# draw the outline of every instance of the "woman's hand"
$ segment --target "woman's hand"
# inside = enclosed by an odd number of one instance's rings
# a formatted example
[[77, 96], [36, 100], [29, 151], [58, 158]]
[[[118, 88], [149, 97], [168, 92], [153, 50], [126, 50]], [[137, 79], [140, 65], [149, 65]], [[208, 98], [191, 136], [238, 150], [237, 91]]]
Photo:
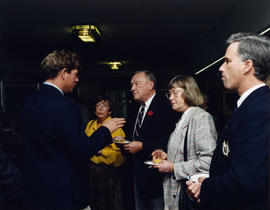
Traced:
[[162, 150], [160, 149], [155, 150], [152, 154], [151, 154], [153, 158], [153, 162], [155, 162], [155, 160], [159, 159], [163, 160], [167, 160], [167, 153], [166, 153]]
[[158, 169], [161, 173], [173, 173], [173, 163], [170, 162], [166, 160], [161, 161], [163, 162], [154, 165], [153, 167]]

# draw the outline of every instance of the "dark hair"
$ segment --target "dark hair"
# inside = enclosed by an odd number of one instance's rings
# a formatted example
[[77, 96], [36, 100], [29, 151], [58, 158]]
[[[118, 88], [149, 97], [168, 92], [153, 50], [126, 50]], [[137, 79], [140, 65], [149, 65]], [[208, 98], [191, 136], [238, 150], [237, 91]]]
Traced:
[[148, 80], [153, 82], [154, 84], [154, 89], [156, 89], [156, 79], [155, 75], [151, 72], [147, 70], [142, 70], [134, 72], [132, 76], [133, 76], [140, 73], [144, 73], [146, 77]]
[[262, 81], [264, 81], [266, 78], [269, 72], [270, 68], [270, 39], [266, 36], [249, 33], [236, 33], [234, 34], [233, 34], [227, 39], [226, 44], [227, 48], [230, 44], [237, 42], [239, 42], [238, 49], [238, 53], [241, 60], [241, 61], [252, 60], [255, 71], [254, 75], [258, 79]]
[[79, 60], [78, 55], [74, 52], [67, 51], [63, 50], [54, 50], [54, 51], [46, 56], [41, 63], [41, 67], [44, 78], [47, 79], [55, 78], [60, 71], [64, 69], [66, 69], [66, 72], [70, 73], [73, 69], [78, 69], [79, 67]]
[[179, 75], [170, 80], [170, 81], [168, 85], [168, 90], [179, 87], [180, 88], [184, 89], [183, 96], [183, 98], [185, 102], [188, 106], [198, 106], [202, 107], [204, 100], [203, 96], [196, 82], [193, 77], [186, 75]]
[[98, 95], [96, 98], [94, 105], [95, 107], [97, 103], [102, 101], [106, 102], [107, 100], [109, 104], [109, 111], [112, 111], [114, 104], [113, 100], [110, 96], [104, 95]]

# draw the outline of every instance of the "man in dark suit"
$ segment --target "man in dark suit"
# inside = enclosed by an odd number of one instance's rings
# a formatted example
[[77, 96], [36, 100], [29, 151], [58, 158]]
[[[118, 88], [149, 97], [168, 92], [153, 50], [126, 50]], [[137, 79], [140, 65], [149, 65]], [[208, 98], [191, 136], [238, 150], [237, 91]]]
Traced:
[[210, 168], [210, 178], [204, 179], [200, 179], [198, 183], [187, 182], [188, 186], [188, 192], [198, 198], [202, 207], [211, 210], [253, 210], [257, 209], [263, 210], [267, 209], [268, 192], [269, 152], [270, 122], [270, 95], [269, 88], [265, 85], [264, 81], [270, 69], [270, 39], [263, 36], [245, 33], [232, 34], [227, 41], [227, 50], [224, 58], [224, 62], [220, 68], [223, 83], [226, 88], [232, 90], [236, 90], [240, 97], [237, 103], [237, 109], [221, 134], [219, 138], [217, 146], [213, 156]]
[[22, 111], [22, 137], [24, 157], [24, 197], [27, 210], [33, 209], [52, 210], [76, 210], [85, 208], [88, 204], [87, 181], [87, 168], [88, 162], [91, 156], [104, 147], [112, 142], [111, 136], [111, 132], [123, 126], [125, 120], [121, 118], [115, 118], [109, 121], [104, 122], [102, 126], [89, 138], [85, 135], [81, 126], [80, 112], [76, 102], [64, 96], [64, 93], [71, 92], [78, 82], [78, 73], [79, 61], [76, 53], [61, 50], [52, 52], [42, 61], [41, 66], [46, 79], [39, 91], [25, 101]]
[[166, 150], [166, 148], [170, 134], [174, 128], [175, 124], [176, 114], [172, 110], [166, 97], [159, 94], [155, 91], [156, 81], [155, 76], [151, 73], [147, 71], [139, 71], [134, 74], [131, 80], [131, 90], [134, 100], [139, 103], [136, 109], [131, 111], [129, 110], [128, 122], [129, 128], [128, 134], [132, 142], [124, 146], [125, 151], [129, 152], [133, 165], [133, 173], [135, 180], [135, 198], [136, 210], [164, 209], [163, 190], [163, 183], [162, 185], [163, 176], [155, 170], [149, 168], [143, 161], [152, 160], [151, 153], [156, 149], [162, 148]]

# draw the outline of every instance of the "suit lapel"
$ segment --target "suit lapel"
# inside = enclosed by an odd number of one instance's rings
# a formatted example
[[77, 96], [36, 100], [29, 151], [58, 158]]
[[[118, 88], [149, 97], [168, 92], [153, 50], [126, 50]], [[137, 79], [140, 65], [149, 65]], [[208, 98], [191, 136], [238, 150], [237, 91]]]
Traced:
[[[175, 153], [172, 153], [172, 160], [175, 160], [177, 154], [180, 153], [181, 148], [184, 146], [184, 141], [185, 137], [187, 134], [187, 130], [189, 126], [189, 123], [191, 119], [193, 116], [195, 110], [191, 107], [188, 114], [187, 115], [177, 133], [174, 138], [174, 142], [176, 141], [179, 146], [178, 146], [176, 151], [175, 149]], [[176, 143], [172, 143], [174, 144]]]
[[237, 118], [242, 111], [248, 106], [251, 101], [259, 95], [263, 94], [264, 92], [265, 94], [267, 90], [268, 92], [268, 87], [264, 86], [262, 87], [261, 87], [252, 92], [243, 102], [240, 106], [234, 113], [225, 127], [221, 135], [219, 136], [221, 137], [225, 134], [226, 130], [232, 125], [235, 119], [237, 119]]
[[[156, 94], [153, 99], [149, 107], [146, 112], [141, 128], [139, 136], [141, 136], [143, 132], [148, 132], [150, 126], [148, 126], [150, 117], [154, 117], [155, 113], [155, 110], [158, 98], [157, 93]], [[131, 122], [135, 122], [133, 123], [132, 132], [132, 138], [135, 131], [135, 128], [138, 115], [139, 110], [141, 106], [139, 102], [135, 109], [136, 111], [136, 113], [134, 113]], [[149, 111], [152, 111], [154, 115], [148, 116]]]

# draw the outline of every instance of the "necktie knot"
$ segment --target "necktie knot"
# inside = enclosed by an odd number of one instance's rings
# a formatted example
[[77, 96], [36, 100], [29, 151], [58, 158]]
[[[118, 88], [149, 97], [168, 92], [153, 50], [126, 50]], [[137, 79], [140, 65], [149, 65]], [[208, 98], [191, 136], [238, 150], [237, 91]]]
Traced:
[[146, 108], [145, 107], [145, 103], [142, 103], [140, 107], [142, 109]]

